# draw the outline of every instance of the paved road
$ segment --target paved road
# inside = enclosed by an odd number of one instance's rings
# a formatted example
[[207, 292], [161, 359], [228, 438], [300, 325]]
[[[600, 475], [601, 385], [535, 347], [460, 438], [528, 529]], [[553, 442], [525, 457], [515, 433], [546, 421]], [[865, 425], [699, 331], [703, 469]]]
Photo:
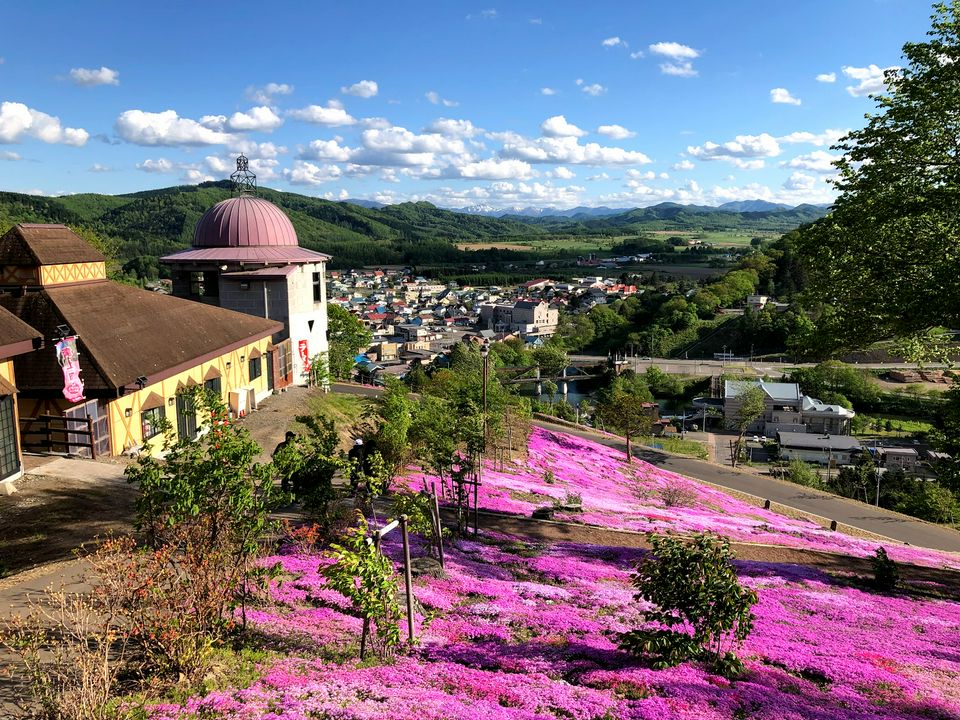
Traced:
[[[634, 455], [661, 468], [731, 489], [752, 494], [793, 508], [917, 546], [956, 552], [960, 552], [960, 533], [948, 528], [910, 519], [886, 510], [775, 479], [739, 471], [713, 463], [690, 458], [676, 457], [645, 448], [634, 448]], [[535, 425], [556, 431], [569, 433], [625, 451], [625, 441], [584, 430], [578, 430], [536, 420]], [[334, 383], [334, 391], [373, 397], [383, 391], [378, 388]]]
[[[715, 360], [694, 360], [658, 358], [635, 358], [626, 358], [628, 363], [634, 370], [642, 372], [651, 366], [655, 366], [669, 373], [695, 375], [716, 375], [728, 371], [746, 368], [751, 368], [761, 374], [784, 374], [791, 369], [801, 367], [813, 367], [814, 363], [788, 363], [763, 360], [754, 361], [738, 360], [723, 361]], [[855, 366], [864, 369], [916, 369], [918, 365], [910, 363], [863, 363]], [[570, 356], [571, 361], [605, 363], [608, 356], [575, 354]], [[944, 366], [939, 365], [924, 366], [930, 370]]]

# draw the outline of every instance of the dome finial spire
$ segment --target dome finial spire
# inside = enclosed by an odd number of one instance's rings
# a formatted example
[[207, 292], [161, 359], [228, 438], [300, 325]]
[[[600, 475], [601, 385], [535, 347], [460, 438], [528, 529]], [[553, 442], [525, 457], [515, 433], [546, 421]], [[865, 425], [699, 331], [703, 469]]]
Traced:
[[248, 158], [241, 153], [236, 161], [237, 169], [231, 176], [234, 186], [234, 191], [241, 195], [250, 194], [256, 196], [257, 190], [256, 175], [249, 170]]

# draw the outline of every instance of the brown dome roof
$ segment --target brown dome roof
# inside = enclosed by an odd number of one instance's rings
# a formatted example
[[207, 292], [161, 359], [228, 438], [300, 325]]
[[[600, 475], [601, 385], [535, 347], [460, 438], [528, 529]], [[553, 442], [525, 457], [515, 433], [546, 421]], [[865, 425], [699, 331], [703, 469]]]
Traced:
[[242, 195], [219, 202], [204, 214], [196, 226], [193, 247], [254, 247], [277, 246], [298, 246], [297, 235], [290, 220], [282, 210], [268, 201], [248, 195]]

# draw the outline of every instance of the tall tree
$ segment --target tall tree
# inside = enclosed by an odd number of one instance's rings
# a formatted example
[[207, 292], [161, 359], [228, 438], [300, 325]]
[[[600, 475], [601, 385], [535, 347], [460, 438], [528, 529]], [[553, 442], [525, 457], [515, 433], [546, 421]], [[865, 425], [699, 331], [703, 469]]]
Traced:
[[887, 92], [875, 95], [876, 113], [867, 116], [867, 125], [846, 135], [834, 149], [842, 151], [836, 184], [840, 192], [831, 214], [799, 233], [796, 246], [805, 260], [809, 293], [830, 306], [820, 321], [818, 354], [825, 355], [840, 349], [860, 347], [888, 337], [914, 338], [913, 347], [930, 349], [932, 328], [960, 325], [960, 291], [956, 282], [956, 269], [960, 256], [960, 78], [960, 1], [934, 4], [928, 40], [903, 45], [905, 67], [886, 70]]
[[740, 402], [740, 406], [737, 410], [732, 420], [732, 427], [738, 434], [735, 446], [731, 454], [731, 465], [735, 467], [742, 451], [744, 435], [753, 423], [764, 414], [766, 407], [765, 402], [766, 394], [758, 385], [742, 391], [737, 397]]
[[649, 390], [645, 394], [628, 390], [621, 384], [615, 382], [608, 391], [599, 396], [598, 411], [605, 425], [624, 434], [626, 442], [626, 458], [628, 463], [632, 463], [632, 439], [637, 436], [651, 434], [653, 409], [651, 408]]
[[368, 346], [372, 339], [372, 333], [364, 327], [362, 322], [347, 310], [335, 304], [330, 304], [327, 309], [328, 327], [329, 358], [330, 374], [337, 380], [349, 379], [351, 371], [354, 365], [354, 359], [358, 352]]

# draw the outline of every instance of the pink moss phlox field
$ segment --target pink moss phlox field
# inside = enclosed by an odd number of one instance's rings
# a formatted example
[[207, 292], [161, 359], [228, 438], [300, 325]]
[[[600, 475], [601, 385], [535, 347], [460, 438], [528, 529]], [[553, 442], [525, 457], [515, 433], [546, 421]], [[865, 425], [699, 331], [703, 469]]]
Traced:
[[[583, 513], [557, 513], [556, 518], [606, 527], [636, 531], [713, 532], [740, 541], [825, 551], [864, 557], [874, 554], [878, 543], [829, 531], [810, 521], [794, 519], [749, 504], [711, 487], [637, 459], [630, 466], [623, 462], [623, 452], [576, 436], [534, 428], [529, 439], [527, 459], [502, 472], [491, 462], [486, 462], [479, 494], [480, 508], [530, 517], [532, 510], [565, 500], [569, 492], [582, 497]], [[946, 566], [960, 569], [960, 556], [890, 543], [885, 545], [890, 557], [897, 561], [940, 567]], [[672, 485], [687, 489], [695, 501], [687, 507], [666, 507], [659, 493]], [[439, 482], [437, 477], [412, 472], [405, 480], [413, 489]], [[545, 481], [547, 471], [552, 472], [553, 483]]]
[[[326, 586], [320, 568], [330, 561], [319, 556], [292, 554], [263, 560], [282, 564], [284, 578], [270, 587], [270, 602], [249, 614], [251, 625], [286, 655], [262, 668], [263, 676], [248, 687], [216, 691], [181, 704], [154, 707], [151, 720], [304, 720], [308, 718], [425, 720], [490, 718], [496, 720], [735, 720], [742, 717], [763, 720], [956, 720], [960, 715], [960, 604], [948, 600], [879, 595], [807, 567], [759, 562], [737, 562], [740, 579], [759, 593], [755, 629], [740, 652], [748, 670], [736, 682], [719, 677], [697, 662], [659, 671], [617, 649], [616, 633], [639, 626], [642, 604], [634, 599], [630, 573], [644, 551], [569, 543], [546, 545], [490, 533], [476, 540], [449, 543], [445, 576], [416, 578], [418, 644], [389, 663], [363, 667], [354, 660], [361, 624]], [[388, 536], [383, 549], [397, 563], [402, 556], [397, 537]], [[414, 555], [423, 555], [422, 542], [414, 543]]]

